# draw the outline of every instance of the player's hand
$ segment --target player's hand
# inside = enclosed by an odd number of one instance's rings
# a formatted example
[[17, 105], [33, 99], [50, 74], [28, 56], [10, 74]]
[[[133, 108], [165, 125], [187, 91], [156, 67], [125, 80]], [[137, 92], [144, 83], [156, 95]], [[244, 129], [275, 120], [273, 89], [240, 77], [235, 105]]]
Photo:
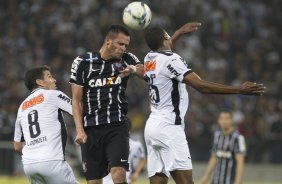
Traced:
[[208, 178], [204, 176], [204, 177], [201, 178], [199, 182], [199, 184], [208, 184]]
[[185, 34], [190, 33], [195, 31], [203, 24], [199, 22], [190, 22], [185, 24], [184, 25], [176, 31], [180, 32], [178, 33]]
[[135, 172], [131, 175], [131, 182], [133, 182], [137, 181], [137, 180], [139, 176], [139, 174]]
[[[136, 72], [136, 67], [135, 66], [131, 65], [127, 66], [124, 70], [120, 71], [120, 72], [119, 76], [122, 78], [126, 77], [135, 72]], [[134, 66], [135, 67], [135, 71], [134, 68]]]
[[266, 88], [263, 84], [259, 84], [252, 82], [246, 81], [248, 82], [246, 82], [241, 85], [239, 91], [240, 89], [240, 94], [249, 95], [257, 95], [259, 96], [264, 94], [266, 89]]
[[87, 139], [87, 136], [85, 132], [83, 131], [79, 131], [77, 134], [76, 139], [75, 137], [75, 141], [78, 145], [86, 143]]

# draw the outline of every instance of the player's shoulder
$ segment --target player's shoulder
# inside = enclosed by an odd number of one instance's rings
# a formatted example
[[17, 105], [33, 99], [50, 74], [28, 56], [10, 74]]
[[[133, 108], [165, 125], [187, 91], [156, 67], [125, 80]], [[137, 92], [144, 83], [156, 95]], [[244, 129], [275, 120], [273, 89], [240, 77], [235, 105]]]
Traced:
[[43, 93], [44, 97], [45, 99], [46, 97], [46, 101], [47, 100], [55, 98], [65, 98], [66, 95], [61, 91], [59, 90], [45, 89], [41, 89], [40, 91], [42, 95]]
[[237, 139], [244, 139], [244, 137], [238, 130], [234, 130], [232, 134], [232, 136], [236, 138]]
[[73, 63], [76, 63], [78, 65], [83, 64], [87, 64], [93, 62], [98, 62], [100, 61], [99, 52], [87, 52], [83, 54], [78, 56], [74, 59]]
[[181, 56], [178, 54], [174, 52], [170, 51], [151, 51], [145, 56], [148, 58], [158, 58], [159, 60], [166, 61], [183, 60]]
[[140, 63], [140, 62], [137, 56], [130, 52], [125, 52], [122, 57], [122, 59], [126, 62], [134, 61], [136, 63]]

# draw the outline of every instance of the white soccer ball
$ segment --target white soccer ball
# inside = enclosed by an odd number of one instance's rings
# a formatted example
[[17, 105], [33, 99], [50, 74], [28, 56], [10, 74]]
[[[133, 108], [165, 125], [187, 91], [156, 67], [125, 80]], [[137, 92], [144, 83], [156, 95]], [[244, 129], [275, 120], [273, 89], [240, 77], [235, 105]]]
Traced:
[[144, 3], [139, 1], [136, 1], [131, 3], [126, 6], [123, 12], [123, 20], [124, 24], [131, 28], [131, 29], [140, 30], [145, 28], [149, 25], [151, 21], [152, 15], [151, 11], [147, 4]]

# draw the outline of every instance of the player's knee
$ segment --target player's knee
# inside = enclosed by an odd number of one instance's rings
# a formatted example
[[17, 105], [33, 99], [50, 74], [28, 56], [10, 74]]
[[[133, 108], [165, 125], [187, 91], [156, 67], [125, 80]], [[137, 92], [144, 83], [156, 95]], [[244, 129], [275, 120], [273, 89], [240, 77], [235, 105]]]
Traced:
[[124, 184], [126, 181], [126, 172], [124, 168], [120, 167], [115, 167], [111, 168], [111, 173], [113, 181], [116, 184]]

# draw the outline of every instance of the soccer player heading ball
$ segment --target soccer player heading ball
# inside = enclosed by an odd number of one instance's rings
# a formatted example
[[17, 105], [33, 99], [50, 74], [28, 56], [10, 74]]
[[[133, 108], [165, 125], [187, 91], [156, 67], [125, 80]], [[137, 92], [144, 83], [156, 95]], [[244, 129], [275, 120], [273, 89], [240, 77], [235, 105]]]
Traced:
[[86, 176], [87, 182], [92, 184], [101, 183], [103, 178], [110, 172], [114, 183], [126, 183], [126, 170], [128, 170], [129, 142], [129, 133], [128, 124], [126, 116], [127, 110], [127, 101], [125, 96], [125, 92], [129, 76], [123, 73], [126, 68], [143, 77], [143, 67], [135, 55], [126, 52], [127, 47], [129, 46], [130, 38], [129, 32], [123, 26], [117, 25], [112, 25], [109, 29], [105, 37], [104, 42], [100, 50], [95, 52], [87, 52], [85, 55], [79, 56], [75, 59], [72, 65], [70, 81], [72, 85], [73, 109], [73, 114], [77, 131], [76, 143], [82, 144], [82, 155], [84, 171]]
[[[172, 39], [162, 27], [154, 27], [147, 30], [145, 36], [146, 42], [151, 50], [146, 56], [144, 60], [144, 64], [145, 78], [149, 85], [151, 101], [151, 113], [145, 128], [145, 137], [148, 153], [148, 172], [151, 184], [163, 184], [168, 182], [169, 173], [177, 184], [189, 184], [193, 183], [192, 174], [192, 165], [191, 158], [184, 130], [184, 117], [188, 107], [188, 94], [186, 88], [187, 84], [202, 93], [223, 94], [233, 94], [256, 95], [260, 95], [264, 93], [265, 88], [262, 84], [258, 84], [251, 82], [246, 82], [240, 86], [229, 86], [207, 81], [202, 79], [190, 68], [182, 57], [172, 51], [172, 40], [176, 40], [174, 35]], [[175, 33], [184, 32], [194, 26], [194, 31], [201, 25], [198, 23], [187, 23]]]

